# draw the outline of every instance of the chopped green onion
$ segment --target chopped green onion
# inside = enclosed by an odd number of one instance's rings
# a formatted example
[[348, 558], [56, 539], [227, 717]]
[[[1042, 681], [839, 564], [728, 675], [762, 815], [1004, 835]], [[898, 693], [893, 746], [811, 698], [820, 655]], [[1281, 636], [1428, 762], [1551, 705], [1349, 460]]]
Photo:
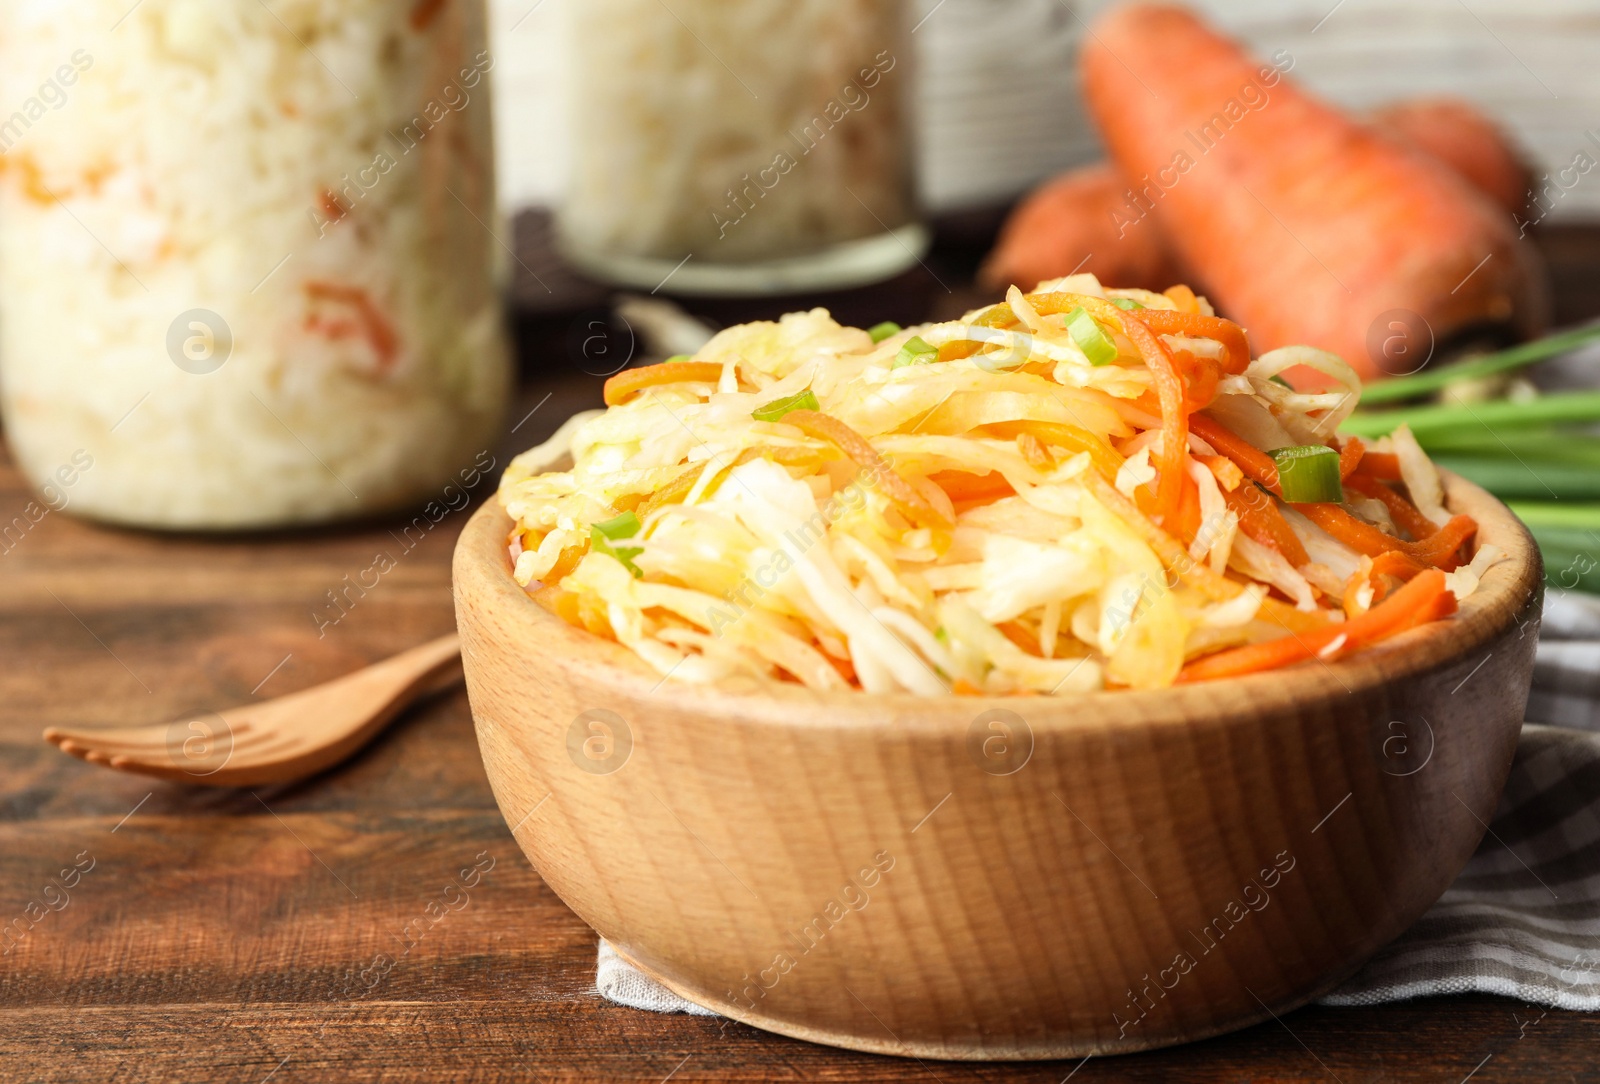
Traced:
[[1082, 306], [1074, 309], [1067, 318], [1067, 329], [1074, 341], [1083, 352], [1092, 365], [1099, 366], [1107, 364], [1115, 360], [1118, 354], [1116, 346]]
[[592, 529], [598, 531], [609, 540], [617, 540], [634, 536], [641, 529], [641, 524], [635, 512], [629, 511], [608, 520], [592, 524]]
[[1343, 498], [1339, 465], [1339, 453], [1333, 448], [1321, 445], [1308, 445], [1282, 448], [1268, 453], [1277, 465], [1281, 493], [1285, 501], [1292, 503], [1342, 503]]
[[873, 343], [879, 343], [903, 330], [900, 325], [891, 321], [885, 321], [874, 326], [867, 331]]
[[919, 336], [914, 336], [902, 345], [891, 367], [896, 368], [908, 365], [930, 363], [937, 357], [938, 348], [928, 343]]
[[1130, 310], [1143, 309], [1147, 306], [1145, 306], [1131, 299], [1123, 298], [1113, 298], [1111, 303], [1124, 310]]
[[[639, 546], [612, 546], [611, 542], [613, 538], [631, 537], [638, 528], [638, 520], [634, 513], [630, 512], [601, 524], [592, 524], [590, 528], [591, 542], [591, 551], [609, 556], [620, 562], [636, 578], [642, 578], [643, 574], [632, 559], [643, 551]], [[633, 523], [632, 530], [626, 534], [608, 535], [605, 531], [612, 529], [621, 531], [628, 530], [627, 525], [619, 523], [625, 519], [632, 519]]]
[[670, 364], [691, 361], [691, 355], [685, 354], [678, 354], [667, 358], [664, 364]]
[[820, 410], [820, 405], [813, 391], [808, 388], [799, 393], [772, 401], [757, 408], [751, 414], [755, 420], [767, 422], [776, 422], [792, 411], [799, 409], [815, 411]]

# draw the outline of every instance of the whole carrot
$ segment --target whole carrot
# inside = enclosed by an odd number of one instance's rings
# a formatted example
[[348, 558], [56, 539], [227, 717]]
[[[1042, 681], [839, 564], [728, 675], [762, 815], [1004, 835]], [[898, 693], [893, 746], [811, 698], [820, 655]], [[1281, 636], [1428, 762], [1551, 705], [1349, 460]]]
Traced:
[[[1103, 282], [1159, 290], [1186, 277], [1153, 214], [1129, 221], [1128, 205], [1144, 198], [1151, 177], [1127, 178], [1111, 163], [1101, 162], [1069, 170], [1043, 183], [1019, 203], [1008, 219], [980, 274], [983, 284], [999, 291], [1014, 283], [1026, 289], [1038, 282], [1080, 270], [1096, 274]], [[1492, 121], [1469, 102], [1449, 97], [1401, 101], [1377, 108], [1367, 119], [1382, 132], [1438, 159], [1511, 215], [1526, 212], [1532, 180], [1532, 172], [1513, 143]]]
[[1125, 206], [1130, 185], [1112, 163], [1098, 163], [1057, 175], [1025, 198], [1008, 217], [995, 247], [979, 274], [984, 284], [1001, 291], [1014, 283], [1026, 291], [1045, 280], [1081, 271], [1096, 274], [1104, 283], [1159, 291], [1182, 279], [1158, 224], [1151, 215], [1118, 224], [1115, 213]]
[[1416, 313], [1437, 341], [1467, 327], [1495, 323], [1535, 332], [1544, 322], [1542, 279], [1506, 216], [1447, 167], [1346, 116], [1292, 85], [1276, 66], [1261, 64], [1181, 8], [1133, 3], [1101, 16], [1085, 41], [1081, 64], [1085, 97], [1123, 174], [1154, 177], [1158, 187], [1145, 198], [1182, 262], [1195, 270], [1222, 312], [1247, 327], [1260, 350], [1304, 342], [1338, 353], [1370, 376], [1383, 372], [1393, 326]]
[[1397, 102], [1376, 109], [1371, 116], [1372, 124], [1401, 141], [1440, 160], [1509, 214], [1521, 215], [1527, 208], [1534, 173], [1507, 136], [1486, 116], [1469, 102], [1453, 98], [1428, 98]]

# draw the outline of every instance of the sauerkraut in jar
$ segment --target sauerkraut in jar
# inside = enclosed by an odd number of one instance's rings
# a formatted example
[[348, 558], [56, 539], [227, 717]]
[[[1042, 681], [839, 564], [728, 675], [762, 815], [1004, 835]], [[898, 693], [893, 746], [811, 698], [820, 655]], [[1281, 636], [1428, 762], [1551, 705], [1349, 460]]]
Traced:
[[558, 218], [562, 248], [572, 262], [604, 278], [652, 289], [662, 283], [679, 292], [760, 293], [852, 285], [890, 276], [915, 262], [927, 245], [927, 233], [915, 218], [908, 122], [911, 69], [903, 0], [671, 0], [585, 0], [568, 8], [571, 169], [569, 188]]
[[382, 512], [435, 493], [496, 440], [510, 374], [500, 310], [501, 246], [496, 242], [485, 15], [481, 0], [256, 0], [26, 0], [0, 13], [0, 105], [18, 112], [0, 119], [0, 387], [7, 438], [27, 477], [42, 487], [81, 452], [94, 464], [75, 477], [71, 508], [100, 519], [162, 528], [236, 528], [303, 523]]

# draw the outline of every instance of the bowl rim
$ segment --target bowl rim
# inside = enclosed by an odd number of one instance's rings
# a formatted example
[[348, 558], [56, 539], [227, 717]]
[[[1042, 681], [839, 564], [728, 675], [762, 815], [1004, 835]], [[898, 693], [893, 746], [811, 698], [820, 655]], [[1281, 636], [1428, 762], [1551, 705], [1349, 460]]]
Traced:
[[[1029, 726], [1081, 728], [1098, 724], [1183, 724], [1222, 712], [1237, 714], [1242, 699], [1279, 705], [1360, 692], [1459, 663], [1519, 622], [1536, 626], [1544, 571], [1539, 550], [1528, 530], [1505, 504], [1461, 476], [1440, 470], [1449, 508], [1471, 515], [1480, 524], [1474, 547], [1490, 542], [1506, 553], [1452, 618], [1413, 629], [1339, 660], [1300, 664], [1272, 671], [1150, 690], [1104, 689], [1062, 696], [925, 696], [908, 692], [872, 693], [857, 689], [822, 691], [794, 683], [775, 684], [752, 678], [749, 685], [698, 685], [670, 682], [623, 645], [570, 625], [535, 602], [511, 577], [511, 559], [504, 541], [512, 522], [493, 495], [473, 515], [459, 537], [454, 558], [454, 587], [527, 631], [530, 661], [558, 655], [621, 701], [693, 703], [700, 712], [738, 718], [741, 722], [791, 724], [798, 713], [810, 715], [807, 725], [831, 728], [883, 727], [887, 717], [909, 730], [929, 724], [942, 733], [956, 717], [964, 727], [974, 715], [998, 708], [1026, 713]], [[827, 709], [826, 719], [814, 718], [818, 706]]]

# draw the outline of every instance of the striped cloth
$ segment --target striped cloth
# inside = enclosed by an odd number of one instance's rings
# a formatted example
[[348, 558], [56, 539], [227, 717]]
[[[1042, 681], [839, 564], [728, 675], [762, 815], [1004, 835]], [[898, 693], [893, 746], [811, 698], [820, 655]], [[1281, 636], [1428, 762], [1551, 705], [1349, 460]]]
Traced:
[[[1371, 1005], [1423, 996], [1474, 992], [1497, 994], [1548, 1007], [1600, 1011], [1600, 597], [1548, 589], [1526, 725], [1502, 800], [1483, 842], [1456, 881], [1422, 919], [1320, 1003], [1327, 1005]], [[716, 1015], [675, 995], [622, 960], [602, 940], [597, 971], [598, 993], [614, 1002], [652, 1011]]]
[[1332, 1005], [1367, 1005], [1427, 995], [1475, 992], [1498, 994], [1549, 1007], [1592, 1011], [1600, 1008], [1600, 598], [1551, 588], [1547, 593], [1526, 724], [1504, 795], [1483, 842], [1457, 880], [1423, 918], [1321, 1003]]

